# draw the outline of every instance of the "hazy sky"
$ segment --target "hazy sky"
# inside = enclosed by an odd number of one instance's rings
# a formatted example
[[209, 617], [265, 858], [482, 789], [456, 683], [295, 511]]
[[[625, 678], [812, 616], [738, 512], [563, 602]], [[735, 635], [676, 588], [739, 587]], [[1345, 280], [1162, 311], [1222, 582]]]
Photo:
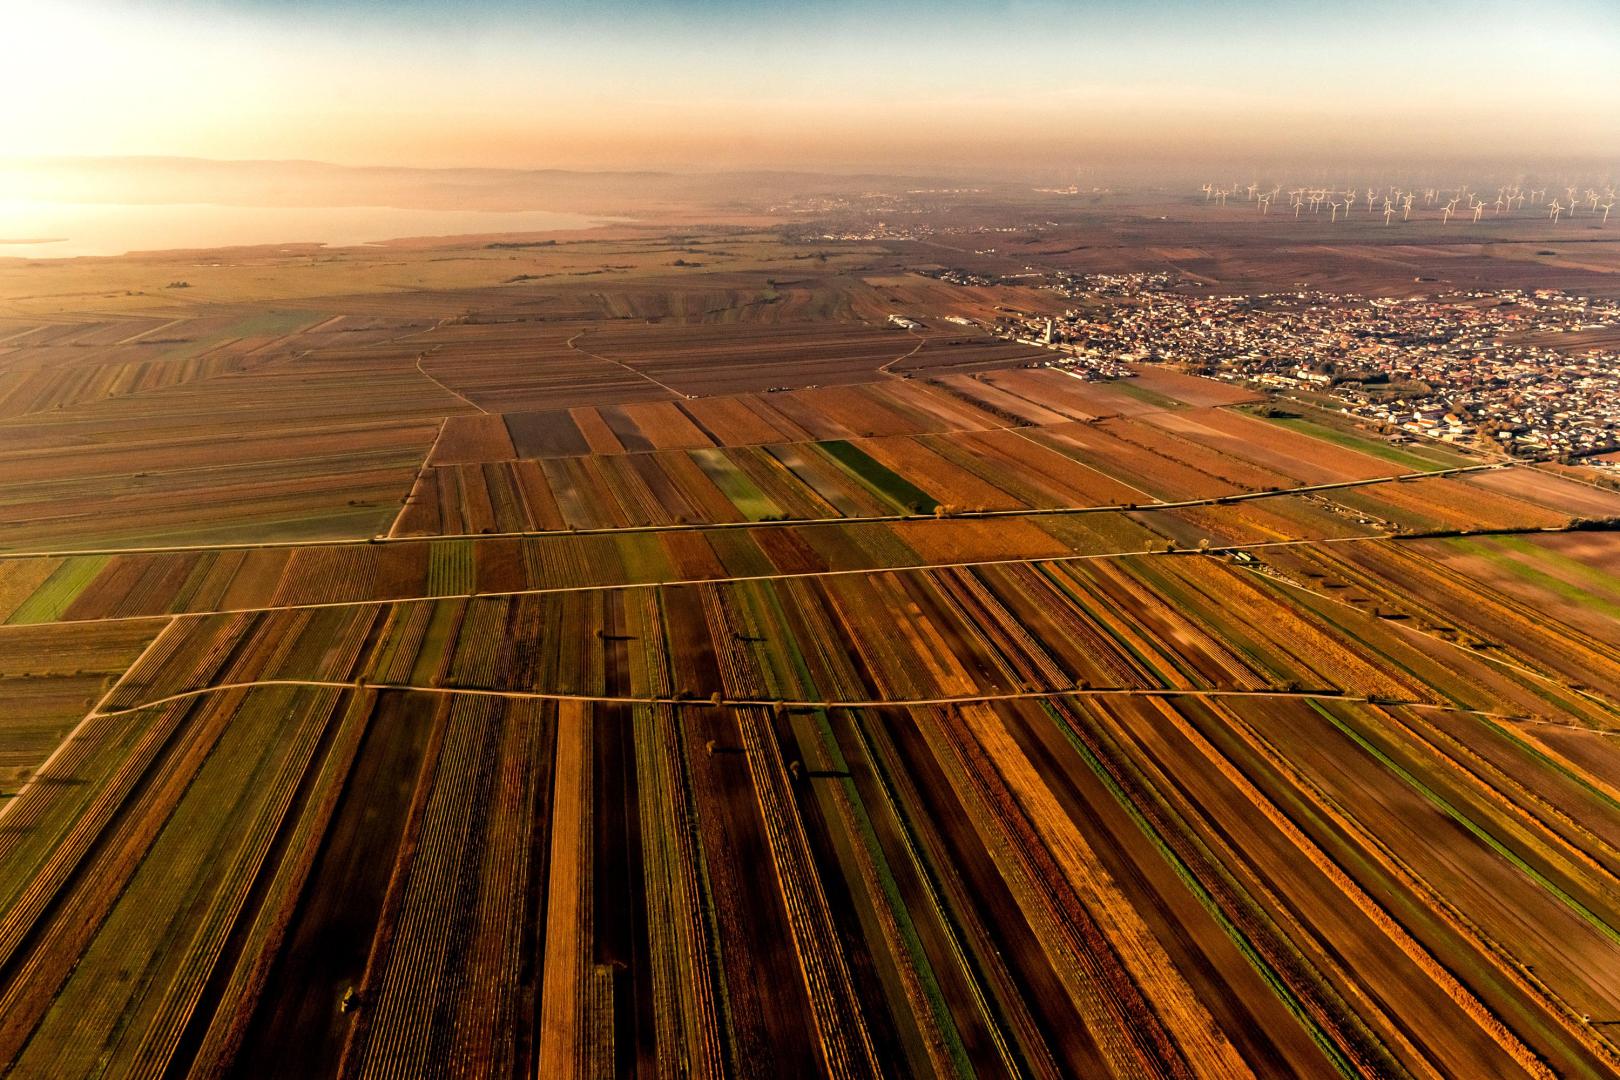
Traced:
[[301, 158], [360, 164], [604, 167], [907, 167], [1092, 164], [1126, 158], [1470, 155], [1497, 159], [1620, 158], [1620, 4], [1610, 0], [1292, 3], [1282, 0], [906, 3], [614, 0], [521, 3], [509, 0], [0, 0], [7, 47], [0, 69], [0, 154], [169, 154], [227, 158]]

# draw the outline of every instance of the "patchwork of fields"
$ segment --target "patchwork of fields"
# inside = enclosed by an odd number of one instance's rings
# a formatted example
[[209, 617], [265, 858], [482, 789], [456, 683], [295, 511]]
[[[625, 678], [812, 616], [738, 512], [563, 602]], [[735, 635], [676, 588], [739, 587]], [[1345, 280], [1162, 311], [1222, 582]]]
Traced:
[[[532, 283], [301, 297], [281, 311], [226, 304], [0, 321], [0, 1072], [12, 1076], [1241, 1076], [1606, 1076], [1620, 1070], [1620, 539], [1620, 496], [1565, 472], [1383, 440], [1324, 417], [1262, 415], [1249, 392], [1157, 367], [1109, 384], [1026, 367], [1031, 351], [943, 321], [992, 311], [995, 294], [844, 260], [798, 274], [591, 278], [593, 250], [526, 253]], [[886, 325], [889, 297], [924, 306], [916, 333]]]

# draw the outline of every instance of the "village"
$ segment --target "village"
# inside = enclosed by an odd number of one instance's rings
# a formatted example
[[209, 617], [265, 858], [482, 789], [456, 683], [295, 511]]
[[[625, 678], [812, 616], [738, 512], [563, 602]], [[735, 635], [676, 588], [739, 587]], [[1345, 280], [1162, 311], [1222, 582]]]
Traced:
[[[1422, 298], [1370, 298], [1311, 290], [1253, 295], [1212, 295], [1195, 291], [1186, 280], [1162, 272], [1088, 275], [1054, 274], [1039, 284], [1075, 301], [1061, 316], [1010, 316], [996, 321], [990, 331], [1060, 352], [1053, 366], [1077, 366], [1102, 375], [1131, 362], [1158, 362], [1335, 407], [1374, 425], [1393, 438], [1418, 437], [1497, 447], [1509, 453], [1615, 467], [1607, 458], [1620, 448], [1620, 352], [1608, 346], [1620, 325], [1620, 303], [1548, 290], [1469, 291]], [[946, 270], [941, 279], [976, 284], [979, 276]]]

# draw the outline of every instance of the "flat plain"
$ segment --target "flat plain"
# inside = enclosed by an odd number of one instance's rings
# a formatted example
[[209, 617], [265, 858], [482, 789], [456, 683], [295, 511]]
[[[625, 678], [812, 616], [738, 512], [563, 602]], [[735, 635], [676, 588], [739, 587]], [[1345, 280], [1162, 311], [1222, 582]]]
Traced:
[[[1104, 383], [1037, 366], [1049, 354], [958, 322], [1055, 302], [1031, 287], [952, 286], [927, 275], [938, 246], [798, 239], [766, 226], [623, 230], [552, 243], [472, 242], [0, 264], [0, 1068], [14, 1077], [151, 1076], [1609, 1076], [1620, 1061], [1620, 533], [1620, 495], [1563, 471], [1451, 447], [1391, 444], [1330, 418], [1276, 417], [1252, 391], [1154, 365]], [[1241, 238], [1139, 243], [1137, 221], [1085, 256], [1261, 273]], [[1365, 283], [1365, 253], [1313, 253], [1322, 276]], [[1435, 253], [1398, 250], [1392, 281]], [[1077, 259], [1011, 240], [1017, 259]]]

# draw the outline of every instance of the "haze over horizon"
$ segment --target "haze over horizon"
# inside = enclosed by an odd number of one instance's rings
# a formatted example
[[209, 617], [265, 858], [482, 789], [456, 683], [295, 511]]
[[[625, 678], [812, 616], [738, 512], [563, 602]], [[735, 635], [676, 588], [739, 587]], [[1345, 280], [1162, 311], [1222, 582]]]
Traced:
[[1620, 11], [1594, 0], [1559, 0], [1533, 8], [1493, 1], [1468, 9], [1376, 1], [1359, 5], [1174, 2], [1144, 13], [1118, 0], [1072, 6], [1046, 2], [865, 5], [839, 0], [764, 10], [730, 0], [560, 3], [538, 10], [507, 0], [468, 3], [311, 0], [277, 5], [256, 0], [64, 0], [47, 8], [0, 3], [19, 48], [0, 76], [12, 108], [0, 117], [0, 144], [9, 156], [151, 155], [424, 167], [893, 170], [924, 172], [1095, 167], [1121, 161], [1360, 159], [1612, 160], [1620, 146], [1620, 117], [1602, 104], [1619, 85]]

